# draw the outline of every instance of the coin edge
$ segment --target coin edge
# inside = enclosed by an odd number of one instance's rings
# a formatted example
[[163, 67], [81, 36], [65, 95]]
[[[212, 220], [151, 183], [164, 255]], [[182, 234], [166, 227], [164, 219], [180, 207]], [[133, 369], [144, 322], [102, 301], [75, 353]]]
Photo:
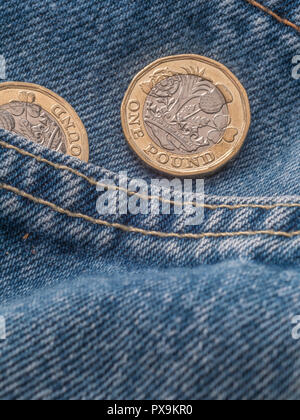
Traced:
[[[2, 87], [10, 88], [9, 87], [15, 88], [20, 86], [21, 89], [30, 89], [40, 91], [38, 92], [42, 94], [46, 94], [56, 100], [62, 105], [66, 108], [69, 109], [70, 113], [75, 115], [75, 119], [80, 127], [80, 130], [82, 134], [82, 140], [84, 144], [82, 145], [86, 146], [82, 158], [77, 158], [78, 159], [88, 164], [89, 158], [89, 141], [87, 132], [85, 127], [81, 119], [76, 111], [70, 103], [65, 99], [55, 92], [41, 85], [33, 83], [25, 82], [10, 81], [8, 82], [4, 82], [0, 83], [0, 92]], [[63, 155], [76, 158], [70, 154], [63, 154]], [[60, 123], [60, 125], [65, 133], [65, 131]]]
[[[140, 159], [150, 168], [165, 174], [180, 177], [186, 177], [207, 176], [212, 175], [220, 170], [237, 156], [242, 148], [248, 135], [251, 124], [251, 108], [249, 98], [245, 88], [237, 76], [225, 65], [211, 58], [195, 54], [183, 54], [179, 55], [173, 55], [160, 58], [150, 63], [136, 74], [130, 83], [125, 93], [121, 106], [121, 123], [124, 135], [129, 146]], [[130, 141], [130, 136], [127, 136], [127, 125], [125, 121], [126, 117], [126, 105], [130, 96], [130, 92], [139, 78], [149, 71], [162, 63], [176, 60], [179, 59], [193, 59], [197, 61], [206, 61], [216, 66], [221, 70], [229, 75], [237, 85], [241, 97], [245, 104], [245, 110], [246, 118], [244, 131], [240, 141], [232, 150], [228, 157], [218, 166], [202, 171], [196, 170], [193, 172], [184, 173], [174, 170], [164, 169], [148, 158], [140, 153], [137, 147], [134, 147], [134, 142]]]

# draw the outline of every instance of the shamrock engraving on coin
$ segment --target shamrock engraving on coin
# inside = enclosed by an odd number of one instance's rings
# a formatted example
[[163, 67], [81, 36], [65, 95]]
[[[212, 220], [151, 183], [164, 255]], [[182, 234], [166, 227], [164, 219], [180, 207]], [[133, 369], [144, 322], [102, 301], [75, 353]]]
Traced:
[[87, 162], [89, 157], [89, 149], [87, 133], [79, 117], [72, 107], [63, 99], [49, 90], [41, 86], [27, 83], [9, 82], [0, 84], [0, 128], [7, 130], [24, 137], [29, 140], [48, 148], [80, 159]]
[[236, 155], [242, 146], [247, 134], [250, 124], [250, 108], [246, 91], [236, 77], [223, 65], [213, 60], [204, 57], [193, 55], [184, 55], [163, 58], [148, 66], [134, 78], [123, 100], [121, 111], [122, 124], [125, 135], [130, 145], [143, 161], [155, 169], [170, 175], [183, 176], [193, 176], [213, 173], [225, 164]]

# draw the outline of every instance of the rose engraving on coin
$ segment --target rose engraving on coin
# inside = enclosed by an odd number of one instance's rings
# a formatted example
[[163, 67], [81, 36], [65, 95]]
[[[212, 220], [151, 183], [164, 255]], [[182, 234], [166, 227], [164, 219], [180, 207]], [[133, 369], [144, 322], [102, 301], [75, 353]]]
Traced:
[[0, 128], [10, 131], [27, 139], [50, 149], [79, 158], [87, 162], [89, 154], [88, 140], [86, 131], [80, 119], [72, 107], [64, 100], [54, 93], [41, 86], [25, 83], [10, 82], [0, 84]]
[[126, 93], [121, 108], [121, 114], [122, 124], [125, 136], [130, 146], [144, 162], [153, 168], [170, 175], [185, 176], [206, 175], [216, 171], [237, 155], [243, 144], [249, 128], [251, 118], [249, 101], [245, 90], [237, 78], [222, 64], [208, 58], [194, 55], [182, 55], [162, 58], [151, 64], [135, 76]]
[[[211, 82], [201, 77], [189, 74], [180, 74], [166, 78], [159, 82], [149, 93], [145, 103], [143, 116], [147, 132], [154, 142], [166, 150], [178, 153], [192, 154], [201, 150], [207, 150], [211, 144], [215, 144], [221, 141], [224, 134], [229, 125], [231, 120], [228, 109], [227, 103], [232, 101], [232, 97], [228, 90], [224, 96], [221, 90]], [[225, 86], [222, 91], [225, 92]]]

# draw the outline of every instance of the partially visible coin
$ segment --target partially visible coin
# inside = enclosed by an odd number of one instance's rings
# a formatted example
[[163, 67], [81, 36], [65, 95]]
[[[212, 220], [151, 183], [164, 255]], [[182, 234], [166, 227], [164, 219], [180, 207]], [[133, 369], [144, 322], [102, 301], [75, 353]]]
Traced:
[[24, 137], [34, 142], [56, 151], [61, 152], [88, 162], [89, 156], [89, 146], [87, 133], [83, 124], [74, 109], [63, 99], [53, 92], [41, 86], [33, 84], [18, 82], [0, 83], [0, 127], [7, 130]]
[[181, 176], [193, 176], [211, 174], [220, 168], [237, 155], [243, 144], [249, 130], [251, 117], [248, 97], [245, 90], [239, 81], [227, 67], [211, 59], [195, 55], [179, 55], [160, 59], [151, 64], [135, 76], [126, 93], [121, 108], [121, 117], [124, 134], [131, 147], [143, 161], [153, 168], [170, 175]]

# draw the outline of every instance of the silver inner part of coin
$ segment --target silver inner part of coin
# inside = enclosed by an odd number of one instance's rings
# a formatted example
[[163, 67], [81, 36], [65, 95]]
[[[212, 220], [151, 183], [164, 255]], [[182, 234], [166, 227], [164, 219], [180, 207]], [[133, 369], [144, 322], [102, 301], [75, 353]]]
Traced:
[[213, 83], [195, 75], [189, 75], [179, 74], [167, 78], [157, 83], [148, 95], [144, 105], [143, 116], [146, 129], [151, 139], [159, 146], [164, 149], [173, 153], [190, 155], [205, 150], [221, 141], [226, 129], [230, 123], [230, 118], [227, 104], [225, 98], [221, 92]]
[[50, 114], [37, 104], [33, 104], [17, 101], [13, 101], [8, 104], [0, 106], [0, 128], [7, 130], [26, 138], [29, 140], [56, 151], [67, 153], [66, 142], [66, 138], [61, 128]]

